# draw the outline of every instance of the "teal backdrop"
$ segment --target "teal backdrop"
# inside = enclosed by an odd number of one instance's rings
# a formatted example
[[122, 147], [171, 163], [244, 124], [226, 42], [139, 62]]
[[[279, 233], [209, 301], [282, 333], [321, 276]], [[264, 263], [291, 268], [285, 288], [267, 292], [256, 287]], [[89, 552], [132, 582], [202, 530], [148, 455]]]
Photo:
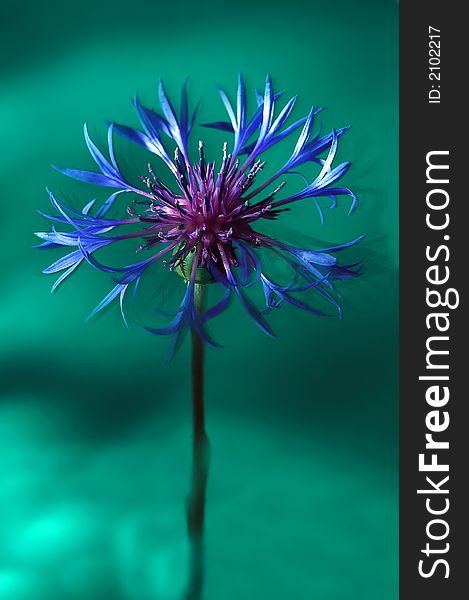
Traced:
[[[83, 265], [53, 296], [49, 292], [54, 279], [40, 273], [58, 255], [33, 250], [34, 233], [47, 225], [36, 209], [49, 210], [46, 186], [79, 207], [101, 191], [63, 177], [49, 166], [93, 167], [81, 134], [84, 121], [99, 142], [105, 141], [104, 118], [137, 125], [130, 99], [137, 89], [147, 105], [156, 105], [156, 86], [161, 75], [173, 96], [189, 75], [191, 98], [203, 97], [200, 121], [224, 118], [214, 81], [234, 92], [238, 72], [244, 73], [250, 90], [261, 86], [268, 71], [277, 88], [299, 96], [297, 114], [302, 116], [313, 104], [328, 107], [321, 117], [325, 129], [353, 125], [340, 144], [339, 157], [354, 162], [345, 182], [360, 196], [360, 209], [348, 218], [345, 206], [329, 214], [323, 228], [311, 203], [306, 200], [277, 224], [288, 240], [344, 242], [365, 232], [363, 277], [341, 287], [345, 318], [322, 320], [286, 307], [271, 319], [278, 338], [269, 340], [235, 304], [212, 327], [226, 349], [207, 352], [207, 420], [213, 449], [208, 493], [206, 600], [396, 600], [398, 596], [397, 394], [398, 52], [398, 4], [391, 0], [252, 2], [247, 0], [198, 2], [90, 1], [63, 3], [6, 0], [0, 10], [0, 65], [2, 276], [0, 309], [0, 600], [180, 600], [185, 581], [187, 556], [184, 507], [190, 472], [190, 392], [188, 339], [172, 362], [165, 363], [166, 340], [123, 325], [115, 306], [95, 321], [85, 323], [86, 315], [110, 289], [111, 279]], [[157, 299], [178, 297], [182, 282], [163, 271], [153, 283]], [[145, 154], [123, 142], [117, 145], [128, 170], [145, 171]], [[192, 141], [204, 136], [211, 155], [218, 157], [223, 134], [196, 128]]]

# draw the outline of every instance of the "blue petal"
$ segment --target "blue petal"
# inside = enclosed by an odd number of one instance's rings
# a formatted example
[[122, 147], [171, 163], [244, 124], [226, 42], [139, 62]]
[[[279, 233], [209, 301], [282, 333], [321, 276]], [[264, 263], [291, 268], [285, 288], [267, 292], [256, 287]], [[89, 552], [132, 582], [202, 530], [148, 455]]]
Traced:
[[45, 274], [49, 274], [58, 272], [67, 269], [83, 260], [83, 256], [80, 250], [77, 250], [59, 259], [49, 266], [42, 271]]
[[109, 196], [107, 200], [105, 201], [101, 207], [96, 213], [95, 217], [98, 218], [102, 217], [104, 215], [109, 211], [118, 195], [123, 192], [118, 191], [120, 192], [116, 192]]
[[358, 199], [356, 195], [353, 191], [348, 188], [327, 188], [322, 190], [316, 190], [313, 195], [316, 196], [326, 196], [347, 195], [352, 198], [352, 202], [351, 206], [349, 210], [349, 215], [355, 210], [358, 205]]
[[110, 164], [101, 152], [98, 147], [94, 144], [89, 135], [86, 124], [84, 126], [84, 134], [86, 143], [89, 150], [93, 158], [103, 174], [111, 178], [119, 177], [119, 174], [115, 167]]
[[54, 165], [52, 165], [54, 169], [71, 178], [81, 181], [93, 184], [109, 187], [120, 188], [125, 187], [122, 181], [119, 181], [106, 175], [84, 170], [65, 168], [60, 168]]
[[137, 111], [137, 114], [142, 125], [149, 135], [149, 136], [153, 141], [153, 137], [161, 143], [159, 132], [160, 130], [171, 138], [171, 132], [168, 124], [166, 120], [153, 110], [145, 107], [141, 104], [137, 94], [133, 100], [134, 105]]
[[240, 130], [244, 129], [246, 116], [246, 104], [247, 106], [246, 97], [246, 90], [244, 80], [241, 74], [239, 74], [238, 77], [237, 105], [237, 118], [238, 126]]
[[166, 133], [173, 138], [169, 125], [160, 117], [153, 112], [142, 106], [137, 96], [134, 99], [134, 103], [137, 113], [142, 125], [146, 132], [152, 143], [151, 151], [161, 157], [169, 168], [176, 174], [176, 168], [172, 162], [161, 141], [158, 128], [157, 123], [165, 124]]
[[160, 78], [159, 89], [159, 100], [173, 138], [184, 153], [187, 153], [186, 144], [186, 132], [179, 124], [173, 108], [164, 88], [163, 80]]
[[96, 199], [93, 199], [84, 206], [81, 212], [84, 216], [87, 216], [89, 212], [94, 205], [96, 201]]
[[261, 281], [263, 288], [266, 303], [266, 307], [270, 309], [278, 307], [278, 304], [275, 298], [273, 290], [266, 278], [262, 277]]
[[[334, 134], [330, 133], [317, 140], [313, 140], [308, 143], [305, 147], [305, 151], [312, 154], [317, 156], [322, 153], [325, 149], [329, 147], [332, 141], [333, 135]], [[339, 129], [334, 132], [338, 138], [351, 128], [348, 126]]]
[[230, 301], [231, 295], [231, 288], [226, 288], [225, 292], [223, 296], [220, 301], [219, 301], [209, 309], [204, 312], [201, 318], [205, 322], [212, 319], [217, 316], [221, 314], [228, 306]]
[[366, 236], [362, 235], [357, 238], [349, 242], [322, 249], [321, 251], [324, 252], [337, 252], [353, 246], [360, 242], [360, 241]]
[[88, 316], [86, 320], [87, 321], [93, 317], [99, 312], [111, 303], [121, 292], [127, 288], [127, 285], [123, 284], [117, 284], [106, 296], [91, 312]]
[[332, 184], [343, 176], [347, 172], [350, 167], [351, 163], [348, 161], [340, 164], [326, 174], [319, 183], [318, 188], [325, 187]]
[[259, 135], [258, 144], [260, 144], [260, 141], [264, 138], [268, 131], [270, 127], [273, 112], [274, 104], [272, 85], [271, 79], [268, 74], [266, 78], [265, 87], [263, 109], [262, 122]]
[[192, 114], [192, 116], [190, 122], [188, 126], [188, 135], [192, 129], [194, 125], [199, 108], [202, 100], [199, 100], [196, 105]]
[[228, 122], [217, 121], [219, 122], [215, 122], [202, 124], [203, 127], [212, 128], [232, 133], [234, 133], [234, 129], [232, 124]]
[[324, 266], [331, 266], [336, 264], [337, 260], [336, 258], [329, 254], [327, 254], [322, 251], [317, 251], [288, 247], [288, 249], [291, 253], [301, 261], [305, 263], [314, 264]]
[[235, 134], [238, 130], [238, 124], [236, 120], [236, 117], [230, 102], [225, 92], [221, 87], [217, 86], [218, 91], [227, 112], [231, 122]]
[[188, 102], [187, 85], [188, 81], [186, 79], [182, 87], [181, 93], [180, 108], [180, 119], [181, 129], [186, 133], [188, 129]]
[[283, 125], [288, 118], [293, 108], [297, 98], [296, 96], [289, 101], [281, 111], [276, 119], [272, 125], [270, 132], [272, 134], [279, 130]]
[[65, 272], [60, 275], [53, 285], [51, 289], [51, 293], [54, 292], [61, 283], [78, 267], [81, 262], [81, 260], [70, 266]]
[[276, 337], [273, 331], [260, 312], [255, 306], [251, 300], [241, 291], [237, 285], [234, 288], [236, 294], [240, 300], [243, 306], [251, 317], [262, 330], [268, 335], [272, 337]]
[[117, 133], [122, 136], [130, 140], [135, 143], [144, 147], [153, 152], [154, 152], [154, 145], [150, 138], [145, 134], [133, 128], [126, 126], [120, 124], [114, 123], [114, 128]]
[[310, 135], [312, 128], [314, 124], [314, 119], [315, 113], [314, 108], [312, 108], [306, 120], [303, 128], [298, 139], [292, 154], [291, 160], [298, 156], [302, 151]]

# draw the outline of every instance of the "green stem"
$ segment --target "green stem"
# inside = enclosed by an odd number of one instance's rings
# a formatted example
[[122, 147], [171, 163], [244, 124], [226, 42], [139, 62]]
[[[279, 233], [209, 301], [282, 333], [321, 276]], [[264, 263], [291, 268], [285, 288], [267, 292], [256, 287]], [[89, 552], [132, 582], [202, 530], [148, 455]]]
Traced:
[[[204, 365], [204, 349], [202, 340], [196, 331], [192, 329], [192, 399], [193, 421], [192, 470], [191, 488], [187, 503], [187, 522], [190, 547], [190, 564], [188, 589], [185, 600], [202, 600], [204, 572], [204, 529], [206, 490], [209, 468], [209, 441], [205, 429], [204, 399], [203, 395], [204, 389], [203, 369]], [[203, 308], [204, 285], [195, 283], [194, 295], [196, 310], [200, 313]]]

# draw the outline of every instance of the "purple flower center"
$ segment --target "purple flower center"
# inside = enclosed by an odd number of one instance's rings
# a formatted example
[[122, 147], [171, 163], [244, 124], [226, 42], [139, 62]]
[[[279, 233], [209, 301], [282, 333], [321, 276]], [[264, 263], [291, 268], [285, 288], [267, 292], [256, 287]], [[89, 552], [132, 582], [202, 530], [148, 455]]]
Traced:
[[256, 247], [261, 245], [263, 236], [252, 229], [250, 223], [260, 218], [274, 218], [280, 211], [274, 210], [270, 202], [282, 184], [264, 200], [252, 206], [245, 195], [265, 163], [258, 160], [249, 168], [248, 160], [241, 167], [239, 160], [233, 161], [231, 155], [227, 153], [227, 143], [223, 147], [223, 154], [220, 168], [217, 172], [215, 163], [206, 163], [203, 142], [199, 142], [200, 163], [192, 165], [188, 162], [180, 162], [178, 149], [175, 151], [176, 179], [180, 190], [176, 193], [168, 188], [155, 174], [152, 167], [148, 166], [150, 177], [141, 177], [148, 189], [148, 199], [137, 202], [148, 207], [139, 215], [133, 207], [128, 208], [129, 214], [150, 225], [142, 234], [147, 242], [138, 249], [150, 248], [162, 241], [179, 241], [177, 249], [169, 263], [171, 269], [180, 267], [190, 253], [199, 248], [199, 266], [207, 267], [213, 261], [227, 278], [231, 277], [230, 266], [239, 266], [232, 240], [237, 240]]

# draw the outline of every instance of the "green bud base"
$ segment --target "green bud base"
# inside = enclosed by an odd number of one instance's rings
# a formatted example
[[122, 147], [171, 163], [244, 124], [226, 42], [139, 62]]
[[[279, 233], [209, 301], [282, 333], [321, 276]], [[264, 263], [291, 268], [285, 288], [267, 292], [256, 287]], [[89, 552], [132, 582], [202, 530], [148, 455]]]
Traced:
[[[187, 282], [189, 281], [192, 269], [195, 253], [195, 249], [193, 249], [186, 257], [183, 261], [178, 261], [178, 265], [173, 270]], [[203, 285], [211, 283], [215, 281], [211, 273], [205, 267], [198, 267], [196, 271], [195, 283]], [[181, 248], [181, 246], [177, 246], [173, 251], [173, 255], [177, 253]]]

